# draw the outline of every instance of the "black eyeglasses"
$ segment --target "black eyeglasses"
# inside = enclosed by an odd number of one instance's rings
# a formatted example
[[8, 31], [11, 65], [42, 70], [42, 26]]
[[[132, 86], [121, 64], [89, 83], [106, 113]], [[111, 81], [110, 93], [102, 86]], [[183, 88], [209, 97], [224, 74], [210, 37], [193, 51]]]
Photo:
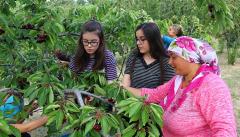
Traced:
[[144, 44], [144, 41], [148, 40], [144, 38], [140, 39], [137, 39], [136, 37], [136, 43], [139, 44]]
[[90, 45], [94, 47], [98, 46], [99, 42], [97, 41], [93, 41], [83, 40], [82, 42], [84, 46], [89, 46]]

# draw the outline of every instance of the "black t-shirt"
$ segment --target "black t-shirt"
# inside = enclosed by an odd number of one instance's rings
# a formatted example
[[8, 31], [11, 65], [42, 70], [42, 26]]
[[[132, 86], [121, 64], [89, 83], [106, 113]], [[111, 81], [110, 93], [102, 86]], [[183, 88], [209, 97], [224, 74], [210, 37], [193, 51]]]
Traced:
[[[132, 52], [129, 56], [127, 61], [125, 71], [124, 73], [126, 74], [130, 74], [131, 78], [131, 87], [138, 88], [154, 88], [160, 85], [161, 83], [161, 70], [160, 61], [158, 60], [156, 60], [150, 64], [146, 64], [146, 63], [142, 56], [138, 56], [135, 52]], [[175, 72], [171, 66], [168, 63], [169, 58], [167, 57], [163, 57], [163, 72], [164, 70], [163, 77], [164, 75], [163, 81], [164, 83], [168, 81], [174, 76], [175, 76]]]

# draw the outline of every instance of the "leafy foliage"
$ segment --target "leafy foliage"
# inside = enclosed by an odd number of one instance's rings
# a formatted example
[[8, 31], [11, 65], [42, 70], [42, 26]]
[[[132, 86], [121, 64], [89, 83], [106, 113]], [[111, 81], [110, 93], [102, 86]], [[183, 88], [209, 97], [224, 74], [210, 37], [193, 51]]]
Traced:
[[[154, 21], [159, 25], [163, 34], [167, 34], [167, 29], [171, 24], [176, 23], [181, 24], [184, 28], [185, 34], [211, 41], [213, 37], [212, 35], [223, 33], [225, 38], [229, 38], [228, 43], [235, 40], [240, 31], [237, 31], [239, 27], [239, 13], [234, 5], [229, 4], [222, 0], [207, 1], [199, 0], [173, 1], [167, 0], [159, 1], [139, 0], [129, 1], [125, 0], [119, 1], [106, 0], [76, 1], [54, 0], [50, 1], [42, 0], [31, 1], [27, 0], [2, 0], [0, 3], [0, 64], [0, 88], [10, 88], [18, 91], [30, 102], [37, 100], [39, 106], [43, 107], [44, 112], [49, 118], [47, 125], [49, 128], [49, 135], [61, 133], [72, 130], [71, 137], [84, 136], [88, 135], [95, 136], [121, 134], [124, 136], [159, 136], [159, 129], [162, 125], [162, 110], [158, 105], [145, 103], [143, 98], [135, 98], [127, 92], [120, 88], [116, 82], [108, 84], [102, 72], [88, 72], [84, 73], [79, 76], [71, 73], [67, 66], [58, 65], [55, 53], [59, 51], [64, 51], [68, 54], [72, 54], [76, 47], [77, 40], [79, 36], [80, 27], [86, 20], [93, 19], [99, 20], [103, 24], [108, 48], [118, 54], [119, 63], [123, 63], [126, 56], [131, 49], [135, 47], [134, 34], [135, 27], [141, 22]], [[11, 134], [19, 137], [19, 132], [11, 126], [8, 125], [8, 120], [20, 121], [29, 117], [28, 113], [31, 103], [24, 106], [24, 109], [13, 119], [6, 119], [0, 112], [0, 129], [2, 137]], [[80, 106], [70, 97], [66, 93], [69, 89], [73, 91], [77, 89], [89, 93], [84, 95], [84, 100], [85, 106]], [[2, 105], [7, 94], [0, 92], [0, 104]], [[229, 9], [237, 11], [231, 14]], [[234, 16], [234, 25], [232, 21], [232, 15]], [[239, 1], [232, 1], [237, 5]], [[234, 47], [240, 43], [235, 42]], [[210, 4], [214, 5], [212, 8]]]

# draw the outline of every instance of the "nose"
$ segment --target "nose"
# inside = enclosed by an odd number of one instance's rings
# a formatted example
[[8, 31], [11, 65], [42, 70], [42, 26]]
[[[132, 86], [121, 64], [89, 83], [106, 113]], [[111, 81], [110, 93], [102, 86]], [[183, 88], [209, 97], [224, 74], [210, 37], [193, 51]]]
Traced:
[[91, 47], [92, 46], [91, 43], [88, 43], [88, 47]]
[[141, 45], [141, 44], [140, 40], [137, 40], [136, 43], [137, 45]]

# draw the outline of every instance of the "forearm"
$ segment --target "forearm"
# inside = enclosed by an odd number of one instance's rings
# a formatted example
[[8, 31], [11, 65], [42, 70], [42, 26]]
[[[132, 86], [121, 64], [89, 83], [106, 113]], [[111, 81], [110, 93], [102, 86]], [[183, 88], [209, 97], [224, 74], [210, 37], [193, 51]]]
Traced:
[[134, 88], [130, 87], [123, 87], [135, 96], [141, 96], [141, 89]]
[[33, 130], [43, 125], [47, 122], [48, 119], [47, 116], [42, 116], [44, 117], [41, 117], [38, 119], [31, 121], [27, 123], [17, 124], [13, 124], [11, 125], [18, 129], [21, 131], [19, 132], [28, 132]]
[[131, 83], [130, 76], [129, 74], [124, 74], [122, 81], [122, 85], [124, 85], [124, 87], [130, 87]]

